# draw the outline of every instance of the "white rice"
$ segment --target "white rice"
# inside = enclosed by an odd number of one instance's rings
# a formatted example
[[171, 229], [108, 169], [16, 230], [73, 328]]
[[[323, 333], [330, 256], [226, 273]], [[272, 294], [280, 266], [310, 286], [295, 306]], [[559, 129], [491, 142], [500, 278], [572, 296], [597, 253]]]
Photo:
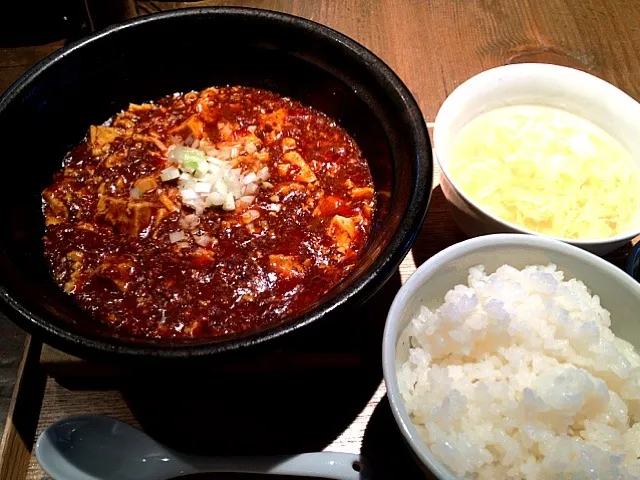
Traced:
[[404, 331], [399, 342], [410, 342], [409, 359], [399, 366], [398, 381], [401, 394], [413, 422], [427, 446], [455, 474], [466, 479], [639, 479], [640, 473], [640, 419], [640, 357], [629, 343], [615, 336], [610, 329], [610, 314], [579, 280], [565, 280], [555, 265], [528, 267], [521, 271], [506, 265], [490, 275], [485, 274], [483, 265], [469, 269], [468, 286], [457, 285], [445, 295], [445, 303], [433, 312], [424, 306]]

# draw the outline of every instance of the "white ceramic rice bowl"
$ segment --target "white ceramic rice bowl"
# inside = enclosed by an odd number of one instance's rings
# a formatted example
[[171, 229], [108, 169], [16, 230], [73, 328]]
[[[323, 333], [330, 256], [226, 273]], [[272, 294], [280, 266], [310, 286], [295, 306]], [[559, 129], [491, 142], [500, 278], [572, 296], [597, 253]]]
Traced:
[[505, 264], [521, 269], [528, 265], [546, 265], [552, 262], [565, 273], [565, 280], [577, 278], [587, 285], [592, 293], [600, 296], [602, 306], [611, 312], [611, 329], [616, 335], [628, 341], [640, 351], [640, 285], [622, 270], [602, 259], [581, 249], [556, 240], [540, 236], [517, 234], [496, 234], [477, 237], [454, 245], [436, 254], [419, 267], [400, 289], [388, 313], [383, 339], [383, 369], [389, 402], [395, 419], [404, 438], [424, 467], [428, 468], [439, 480], [457, 480], [458, 478], [443, 465], [423, 442], [409, 417], [398, 388], [397, 369], [408, 357], [408, 345], [396, 345], [401, 333], [423, 305], [434, 309], [443, 303], [445, 293], [458, 284], [466, 284], [469, 267], [484, 264], [488, 274]]

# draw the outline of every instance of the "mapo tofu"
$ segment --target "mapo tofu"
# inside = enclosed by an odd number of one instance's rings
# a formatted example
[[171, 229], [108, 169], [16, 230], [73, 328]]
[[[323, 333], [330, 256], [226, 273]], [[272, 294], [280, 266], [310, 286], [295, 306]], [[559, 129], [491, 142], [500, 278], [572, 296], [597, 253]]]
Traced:
[[102, 125], [91, 126], [85, 140], [69, 152], [51, 184], [43, 191], [43, 207], [46, 225], [45, 252], [55, 281], [97, 320], [122, 334], [160, 338], [205, 338], [265, 327], [299, 314], [342, 280], [359, 260], [368, 239], [376, 206], [376, 196], [368, 165], [353, 139], [330, 118], [309, 107], [267, 91], [242, 87], [225, 87], [169, 96], [152, 103], [131, 106]]

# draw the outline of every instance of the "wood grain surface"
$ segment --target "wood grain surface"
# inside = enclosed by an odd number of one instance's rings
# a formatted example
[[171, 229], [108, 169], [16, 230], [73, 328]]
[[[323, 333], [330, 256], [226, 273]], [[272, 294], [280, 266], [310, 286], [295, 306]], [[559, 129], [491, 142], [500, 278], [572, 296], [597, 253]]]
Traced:
[[[0, 315], [0, 426], [5, 427], [2, 443], [0, 445], [0, 479], [9, 478], [22, 478], [28, 462], [31, 448], [32, 433], [23, 438], [20, 432], [29, 431], [30, 420], [26, 420], [26, 426], [22, 424], [21, 411], [34, 404], [23, 401], [19, 407], [17, 401], [18, 397], [25, 401], [26, 394], [18, 395], [20, 386], [27, 389], [32, 387], [31, 374], [22, 376], [25, 371], [25, 347], [26, 335], [4, 315]], [[62, 46], [62, 40], [50, 44], [26, 47], [0, 48], [0, 93], [4, 92], [10, 85], [37, 62]], [[33, 364], [34, 355], [31, 355], [29, 365]], [[37, 364], [39, 355], [35, 355], [35, 363]]]
[[18, 371], [18, 379], [8, 412], [6, 424], [0, 445], [0, 478], [5, 479], [24, 478], [25, 472], [30, 464], [33, 439], [33, 433], [38, 422], [32, 412], [40, 410], [44, 396], [43, 388], [46, 377], [43, 371], [39, 366], [39, 358], [40, 344], [28, 338], [25, 344], [25, 350]]
[[205, 0], [196, 2], [138, 1], [138, 8], [141, 13], [184, 7], [213, 6], [242, 6], [272, 9], [301, 16], [330, 26], [362, 43], [387, 62], [404, 81], [417, 98], [427, 121], [433, 121], [439, 107], [447, 94], [469, 77], [486, 69], [504, 64], [522, 62], [545, 62], [563, 64], [587, 71], [612, 83], [636, 98], [640, 98], [640, 2], [633, 0], [362, 0], [333, 1], [329, 0], [265, 0], [225, 1]]
[[[98, 377], [90, 383], [86, 376], [46, 380], [42, 409], [31, 413], [38, 416], [37, 432], [59, 418], [76, 413], [90, 412], [111, 414], [141, 427], [161, 440], [187, 450], [238, 453], [313, 450], [361, 451], [370, 458], [380, 479], [424, 478], [413, 462], [400, 437], [385, 397], [379, 362], [381, 322], [389, 302], [402, 281], [434, 253], [465, 238], [450, 218], [442, 192], [436, 183], [427, 220], [412, 249], [395, 276], [359, 319], [371, 326], [358, 352], [362, 361], [347, 369], [326, 368], [307, 375], [273, 371], [254, 376], [244, 376], [240, 385], [235, 377], [218, 371], [207, 380], [217, 388], [217, 394], [207, 396], [200, 381], [191, 376], [136, 379], [126, 376]], [[515, 62], [547, 62], [567, 65], [590, 72], [620, 87], [635, 98], [640, 98], [640, 2], [633, 0], [446, 0], [312, 1], [296, 0], [208, 1], [189, 2], [137, 1], [139, 15], [174, 8], [225, 5], [257, 7], [292, 13], [328, 25], [364, 44], [389, 64], [412, 90], [428, 122], [432, 122], [442, 101], [458, 84], [484, 69]], [[68, 368], [77, 361], [45, 347], [41, 356], [42, 366]], [[0, 474], [0, 479], [41, 479], [45, 477], [32, 457], [26, 470]], [[10, 62], [0, 57], [0, 85], [5, 82]], [[622, 248], [608, 259], [620, 265], [628, 250]], [[18, 460], [4, 455], [2, 464]]]
[[4, 92], [21, 75], [39, 61], [63, 46], [64, 41], [60, 40], [47, 45], [4, 48], [0, 47], [0, 92]]

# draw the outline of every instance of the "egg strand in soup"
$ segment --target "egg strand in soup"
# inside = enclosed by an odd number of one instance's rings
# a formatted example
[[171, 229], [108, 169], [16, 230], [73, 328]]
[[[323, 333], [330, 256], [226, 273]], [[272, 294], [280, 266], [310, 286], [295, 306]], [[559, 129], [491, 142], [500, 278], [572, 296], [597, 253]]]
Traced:
[[480, 115], [464, 126], [455, 139], [451, 152], [450, 173], [464, 194], [499, 218], [543, 234], [572, 239], [606, 238], [626, 232], [636, 218], [640, 197], [640, 170], [627, 150], [609, 134], [589, 121], [562, 110], [544, 106], [520, 105], [499, 108]]

